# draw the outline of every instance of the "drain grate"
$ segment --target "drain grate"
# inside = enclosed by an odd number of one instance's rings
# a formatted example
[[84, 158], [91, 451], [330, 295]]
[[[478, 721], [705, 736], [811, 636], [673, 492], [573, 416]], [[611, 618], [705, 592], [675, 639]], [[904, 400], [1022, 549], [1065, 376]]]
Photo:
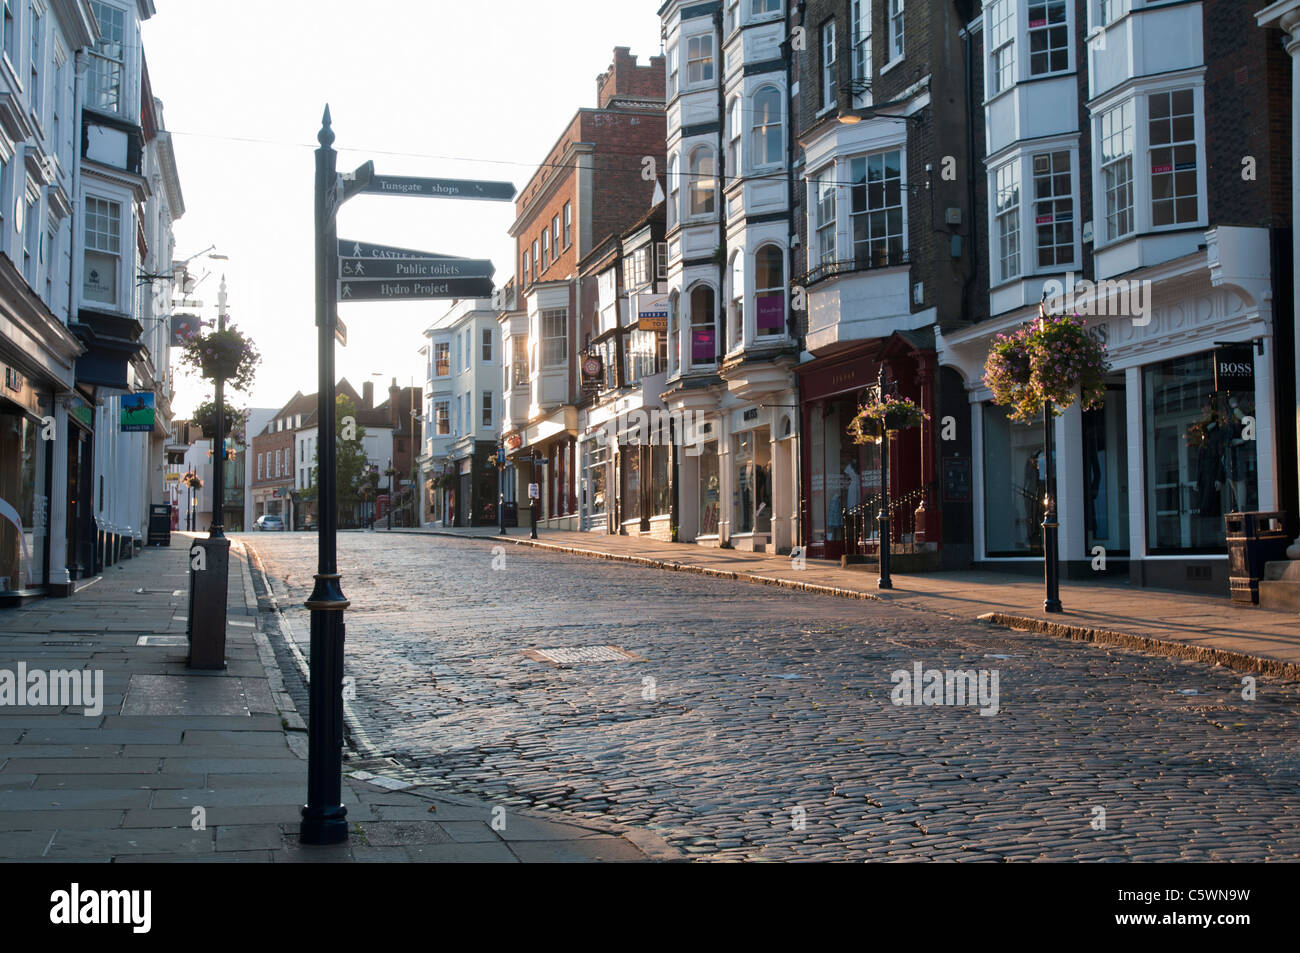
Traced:
[[526, 650], [523, 654], [535, 660], [563, 666], [586, 663], [634, 661], [644, 661], [639, 657], [615, 645], [562, 647]]
[[137, 638], [136, 645], [144, 647], [164, 647], [187, 646], [189, 642], [188, 637], [183, 635], [148, 635]]

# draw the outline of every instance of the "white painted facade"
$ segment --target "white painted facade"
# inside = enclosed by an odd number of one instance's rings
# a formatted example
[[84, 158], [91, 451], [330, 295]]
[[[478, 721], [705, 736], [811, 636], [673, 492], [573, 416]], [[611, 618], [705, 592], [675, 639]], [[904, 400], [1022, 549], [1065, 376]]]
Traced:
[[[787, 79], [781, 49], [787, 33], [786, 4], [726, 3], [720, 31], [707, 7], [674, 1], [660, 10], [667, 45], [668, 265], [669, 320], [667, 373], [663, 398], [670, 411], [705, 416], [704, 453], [682, 456], [678, 474], [679, 540], [783, 553], [795, 544], [799, 517], [799, 459], [794, 368], [798, 359], [789, 330], [790, 247], [793, 233], [787, 176], [790, 128]], [[725, 258], [717, 259], [725, 235]]]

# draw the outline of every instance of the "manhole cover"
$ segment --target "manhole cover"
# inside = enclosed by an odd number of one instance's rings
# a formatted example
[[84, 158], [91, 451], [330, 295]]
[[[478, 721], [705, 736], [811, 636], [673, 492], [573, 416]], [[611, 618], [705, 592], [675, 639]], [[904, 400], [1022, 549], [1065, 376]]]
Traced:
[[181, 635], [148, 635], [137, 638], [136, 646], [153, 647], [166, 647], [187, 646], [189, 641], [187, 636]]
[[524, 651], [525, 655], [535, 660], [557, 665], [570, 665], [584, 663], [617, 662], [632, 660], [641, 661], [641, 658], [616, 646], [605, 645], [599, 646], [561, 647], [542, 649], [531, 649]]

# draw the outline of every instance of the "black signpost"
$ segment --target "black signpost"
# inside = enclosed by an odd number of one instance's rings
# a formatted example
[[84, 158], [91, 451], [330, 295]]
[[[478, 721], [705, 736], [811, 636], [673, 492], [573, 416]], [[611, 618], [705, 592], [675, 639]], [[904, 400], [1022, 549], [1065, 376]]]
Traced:
[[511, 201], [516, 191], [511, 183], [377, 176], [370, 161], [348, 175], [338, 176], [329, 106], [325, 107], [316, 153], [315, 204], [315, 276], [318, 343], [319, 498], [318, 565], [313, 592], [305, 605], [311, 612], [311, 640], [309, 686], [308, 800], [302, 811], [299, 840], [308, 845], [338, 844], [348, 838], [347, 810], [342, 803], [344, 612], [350, 603], [343, 595], [337, 565], [337, 459], [335, 413], [335, 339], [339, 329], [338, 301], [410, 300], [491, 296], [491, 270], [445, 277], [367, 274], [341, 280], [342, 259], [401, 259], [463, 264], [469, 270], [485, 263], [361, 242], [340, 242], [337, 236], [337, 212], [344, 202], [361, 193]]

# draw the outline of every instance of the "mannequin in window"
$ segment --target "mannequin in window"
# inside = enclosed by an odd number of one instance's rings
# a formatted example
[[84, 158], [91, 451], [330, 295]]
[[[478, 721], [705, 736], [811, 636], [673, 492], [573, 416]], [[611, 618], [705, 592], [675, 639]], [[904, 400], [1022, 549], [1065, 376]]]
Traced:
[[1198, 449], [1196, 464], [1197, 511], [1201, 517], [1217, 517], [1222, 515], [1222, 492], [1225, 481], [1225, 432], [1216, 419], [1207, 424], [1204, 441]]
[[1043, 514], [1042, 505], [1045, 483], [1044, 451], [1036, 450], [1027, 456], [1024, 467], [1022, 488], [1025, 519], [1025, 539], [1027, 548], [1031, 550], [1041, 548], [1041, 522]]

